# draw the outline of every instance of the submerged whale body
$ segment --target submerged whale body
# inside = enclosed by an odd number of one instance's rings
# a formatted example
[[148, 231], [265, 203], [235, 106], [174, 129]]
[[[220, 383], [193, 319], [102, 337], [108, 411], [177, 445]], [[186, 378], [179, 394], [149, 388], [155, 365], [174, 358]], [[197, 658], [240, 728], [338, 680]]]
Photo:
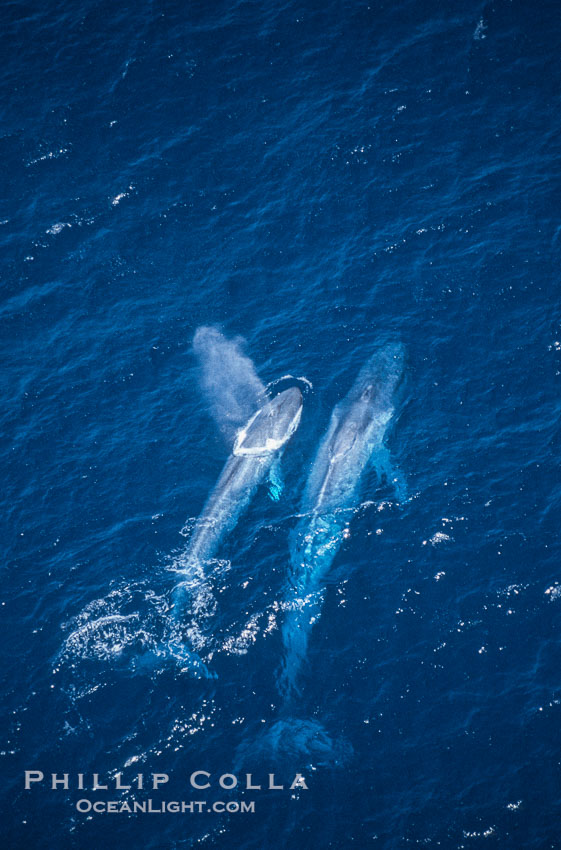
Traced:
[[302, 517], [294, 531], [291, 548], [291, 595], [283, 628], [283, 640], [285, 648], [283, 686], [289, 689], [295, 687], [296, 677], [306, 653], [309, 632], [320, 614], [322, 598], [322, 581], [341, 545], [346, 527], [359, 502], [360, 483], [365, 471], [372, 462], [385, 457], [383, 441], [393, 416], [404, 371], [404, 347], [400, 344], [390, 344], [376, 352], [363, 367], [349, 393], [333, 410], [328, 429], [320, 444], [308, 478], [302, 502]]
[[290, 387], [264, 404], [237, 433], [231, 453], [194, 529], [181, 568], [186, 578], [176, 587], [173, 596], [173, 607], [177, 616], [184, 610], [186, 596], [190, 597], [190, 612], [196, 616], [207, 616], [213, 613], [214, 602], [205, 574], [205, 563], [215, 556], [221, 541], [235, 526], [248, 506], [259, 484], [271, 473], [281, 452], [299, 425], [302, 409], [302, 393], [298, 387]]

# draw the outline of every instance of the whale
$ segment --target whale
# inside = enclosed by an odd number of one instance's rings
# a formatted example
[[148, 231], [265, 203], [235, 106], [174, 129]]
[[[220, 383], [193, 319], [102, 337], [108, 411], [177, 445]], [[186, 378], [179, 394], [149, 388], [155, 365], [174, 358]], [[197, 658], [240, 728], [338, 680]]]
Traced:
[[320, 443], [309, 473], [302, 498], [300, 517], [291, 539], [289, 593], [284, 605], [286, 613], [282, 628], [284, 654], [280, 689], [288, 691], [296, 690], [297, 677], [306, 655], [309, 633], [320, 615], [323, 595], [323, 581], [348, 531], [349, 523], [360, 502], [361, 483], [367, 469], [374, 465], [379, 473], [388, 469], [388, 454], [384, 441], [395, 414], [403, 383], [405, 352], [401, 343], [391, 343], [374, 352], [362, 369], [347, 396], [334, 407], [327, 430]]
[[172, 608], [175, 616], [179, 617], [187, 611], [196, 619], [208, 617], [214, 613], [216, 605], [207, 576], [206, 566], [216, 555], [222, 541], [234, 528], [249, 505], [259, 485], [269, 476], [271, 497], [278, 499], [281, 487], [278, 465], [282, 451], [299, 426], [304, 398], [299, 388], [294, 386], [279, 393], [258, 409], [236, 433], [231, 452], [217, 482], [196, 522], [186, 551], [180, 565], [181, 582], [175, 587], [172, 597]]

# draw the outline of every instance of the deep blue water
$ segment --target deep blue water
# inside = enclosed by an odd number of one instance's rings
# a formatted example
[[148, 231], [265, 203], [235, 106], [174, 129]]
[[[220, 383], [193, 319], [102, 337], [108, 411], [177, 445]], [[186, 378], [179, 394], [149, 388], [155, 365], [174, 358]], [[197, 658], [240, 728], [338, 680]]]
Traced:
[[[559, 8], [554, 2], [274, 2], [31, 2], [3, 3], [1, 248], [3, 535], [2, 845], [11, 848], [310, 848], [561, 848], [560, 450], [561, 312]], [[263, 487], [225, 545], [212, 580], [219, 603], [214, 629], [213, 679], [198, 679], [166, 658], [140, 665], [144, 646], [161, 640], [186, 538], [228, 456], [200, 392], [191, 343], [199, 325], [219, 325], [227, 336], [241, 335], [264, 383], [289, 373], [311, 380], [301, 425], [284, 457], [284, 498], [272, 505]], [[398, 504], [392, 487], [368, 475], [352, 527], [327, 579], [322, 616], [313, 629], [293, 720], [317, 732], [316, 739], [286, 741], [276, 749], [268, 732], [287, 708], [277, 686], [289, 546], [307, 473], [334, 405], [345, 395], [373, 347], [398, 337], [407, 349], [407, 395], [387, 444], [407, 483], [408, 500]], [[121, 793], [22, 788], [25, 770], [92, 775], [169, 773], [169, 786], [137, 799], [256, 801], [255, 814], [79, 814], [77, 799], [121, 799]], [[193, 792], [187, 776], [196, 769], [289, 781], [300, 770], [310, 786], [308, 791]]]

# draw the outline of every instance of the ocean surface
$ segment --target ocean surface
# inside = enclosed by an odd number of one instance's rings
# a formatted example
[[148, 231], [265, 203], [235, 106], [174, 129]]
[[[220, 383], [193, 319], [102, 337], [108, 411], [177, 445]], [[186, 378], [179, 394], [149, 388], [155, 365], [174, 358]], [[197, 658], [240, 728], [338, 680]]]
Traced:
[[[561, 848], [561, 478], [561, 177], [560, 18], [557, 2], [288, 2], [32, 0], [2, 3], [1, 209], [2, 441], [2, 846], [8, 848], [234, 848], [240, 850], [347, 848], [536, 848]], [[283, 454], [284, 493], [273, 503], [262, 485], [207, 572], [218, 605], [199, 648], [210, 674], [198, 675], [167, 650], [171, 598], [194, 524], [229, 455], [199, 382], [192, 337], [204, 325], [217, 327], [249, 356], [261, 381], [273, 389], [285, 374], [308, 380], [301, 425]], [[367, 472], [347, 535], [325, 579], [322, 613], [312, 630], [297, 693], [288, 700], [279, 685], [291, 539], [310, 466], [335, 404], [345, 396], [373, 349], [397, 340], [407, 349], [407, 387], [385, 442], [406, 489], [399, 499], [391, 479]], [[201, 813], [78, 811], [78, 801], [148, 801], [205, 801]], [[194, 770], [211, 773], [211, 788], [195, 791], [188, 782]], [[115, 790], [117, 772], [125, 785], [143, 773], [145, 789]], [[214, 803], [243, 803], [255, 811], [213, 812]], [[46, 780], [24, 790], [25, 770], [43, 771]], [[225, 791], [217, 782], [223, 773], [238, 776], [239, 787]], [[69, 789], [49, 787], [52, 774], [68, 774]], [[152, 791], [152, 773], [167, 773], [169, 782]], [[93, 772], [110, 790], [91, 791]], [[247, 772], [263, 790], [245, 790]], [[266, 790], [270, 772], [284, 790]], [[309, 788], [289, 788], [298, 772]]]

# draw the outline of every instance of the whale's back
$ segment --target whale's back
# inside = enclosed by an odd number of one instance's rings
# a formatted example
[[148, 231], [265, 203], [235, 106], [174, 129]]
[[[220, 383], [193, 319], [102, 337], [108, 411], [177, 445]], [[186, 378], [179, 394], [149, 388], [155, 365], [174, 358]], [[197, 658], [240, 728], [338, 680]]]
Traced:
[[374, 353], [362, 368], [347, 396], [334, 408], [327, 432], [321, 442], [308, 479], [303, 500], [303, 511], [324, 512], [350, 507], [363, 473], [374, 450], [381, 445], [394, 412], [403, 383], [405, 351], [401, 342], [385, 346]]

